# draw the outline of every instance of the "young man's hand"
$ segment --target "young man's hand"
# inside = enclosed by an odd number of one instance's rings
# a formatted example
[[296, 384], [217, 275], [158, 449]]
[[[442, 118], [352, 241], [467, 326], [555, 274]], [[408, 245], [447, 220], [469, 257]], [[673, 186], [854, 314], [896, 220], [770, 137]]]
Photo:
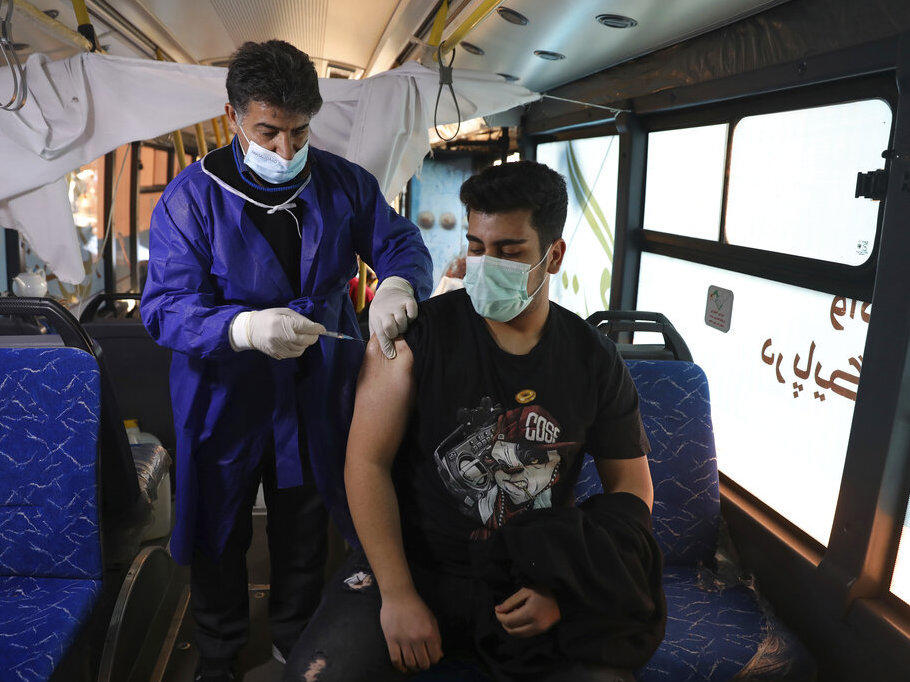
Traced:
[[542, 588], [532, 588], [524, 587], [519, 590], [494, 608], [495, 615], [507, 633], [517, 637], [530, 637], [545, 632], [555, 625], [561, 618], [560, 610], [557, 602], [551, 592]]
[[395, 668], [404, 673], [426, 670], [441, 659], [443, 655], [439, 630], [435, 616], [416, 592], [410, 592], [390, 598], [383, 597], [380, 615], [381, 626], [385, 636], [391, 660]]

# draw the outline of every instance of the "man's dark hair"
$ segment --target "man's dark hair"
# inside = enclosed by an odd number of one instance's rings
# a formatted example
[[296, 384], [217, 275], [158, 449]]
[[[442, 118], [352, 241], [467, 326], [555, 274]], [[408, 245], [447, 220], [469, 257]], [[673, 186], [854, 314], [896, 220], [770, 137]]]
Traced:
[[295, 113], [303, 114], [312, 117], [319, 111], [322, 101], [318, 86], [318, 77], [314, 66], [308, 55], [286, 42], [279, 40], [270, 40], [262, 43], [246, 42], [234, 53], [229, 64], [226, 85], [229, 101], [241, 116], [245, 114], [250, 101], [259, 101]]
[[533, 228], [537, 231], [542, 250], [561, 237], [566, 218], [568, 201], [566, 183], [562, 175], [543, 164], [531, 161], [518, 161], [489, 167], [466, 180], [461, 186], [460, 197], [468, 212], [473, 211], [489, 214], [494, 214], [526, 209], [531, 211], [530, 221]]

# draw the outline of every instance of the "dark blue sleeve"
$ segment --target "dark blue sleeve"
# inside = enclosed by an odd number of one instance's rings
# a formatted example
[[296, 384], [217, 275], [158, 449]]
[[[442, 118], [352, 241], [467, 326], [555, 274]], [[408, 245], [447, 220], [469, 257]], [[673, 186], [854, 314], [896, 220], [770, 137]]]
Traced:
[[179, 188], [158, 201], [151, 218], [148, 275], [140, 307], [143, 322], [153, 339], [161, 345], [188, 355], [207, 358], [234, 354], [229, 337], [230, 323], [237, 314], [251, 308], [238, 305], [221, 304], [211, 276], [212, 258], [210, 244], [204, 235], [191, 203], [192, 199], [188, 192]]
[[410, 283], [418, 301], [428, 298], [432, 290], [432, 261], [417, 227], [411, 222], [397, 213], [386, 201], [374, 176], [358, 167], [357, 188], [357, 215], [354, 222], [354, 240], [355, 248], [362, 259], [368, 263], [379, 276], [380, 282], [390, 276], [401, 276]]

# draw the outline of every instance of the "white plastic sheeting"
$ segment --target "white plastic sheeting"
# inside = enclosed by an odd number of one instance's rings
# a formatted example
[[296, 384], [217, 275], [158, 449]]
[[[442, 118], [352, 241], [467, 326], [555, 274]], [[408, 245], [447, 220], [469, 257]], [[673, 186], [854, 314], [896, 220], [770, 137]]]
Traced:
[[[36, 252], [64, 283], [79, 283], [85, 275], [63, 176], [123, 144], [156, 136], [221, 115], [226, 100], [224, 68], [180, 64], [85, 53], [56, 62], [36, 53], [27, 62], [29, 99], [21, 111], [0, 113], [0, 226], [20, 230]], [[433, 111], [438, 83], [437, 71], [410, 62], [400, 68], [362, 80], [320, 79], [320, 88], [325, 104], [311, 124], [311, 143], [360, 164], [376, 176], [387, 198], [396, 194], [416, 171], [429, 149], [428, 129], [433, 123]], [[539, 95], [496, 76], [474, 71], [454, 70], [453, 79], [462, 119], [492, 114], [537, 99]], [[443, 91], [438, 114], [439, 124], [454, 122], [457, 116], [448, 88]], [[0, 93], [11, 87], [9, 68], [0, 70]]]

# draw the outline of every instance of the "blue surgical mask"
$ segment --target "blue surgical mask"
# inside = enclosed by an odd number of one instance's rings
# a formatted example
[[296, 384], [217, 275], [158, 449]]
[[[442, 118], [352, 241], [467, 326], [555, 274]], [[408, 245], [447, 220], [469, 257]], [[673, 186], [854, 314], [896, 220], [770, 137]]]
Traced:
[[286, 184], [300, 174], [306, 164], [308, 155], [308, 140], [301, 149], [296, 152], [290, 161], [285, 159], [279, 154], [266, 149], [249, 138], [243, 129], [242, 124], [238, 124], [241, 132], [248, 143], [248, 147], [244, 157], [244, 163], [257, 175], [267, 182], [275, 184]]
[[483, 317], [500, 322], [509, 322], [523, 312], [543, 287], [546, 275], [535, 291], [529, 294], [527, 288], [529, 274], [547, 260], [549, 249], [542, 259], [534, 266], [525, 263], [501, 259], [490, 256], [470, 256], [466, 258], [466, 271], [463, 281], [464, 286], [476, 312]]

